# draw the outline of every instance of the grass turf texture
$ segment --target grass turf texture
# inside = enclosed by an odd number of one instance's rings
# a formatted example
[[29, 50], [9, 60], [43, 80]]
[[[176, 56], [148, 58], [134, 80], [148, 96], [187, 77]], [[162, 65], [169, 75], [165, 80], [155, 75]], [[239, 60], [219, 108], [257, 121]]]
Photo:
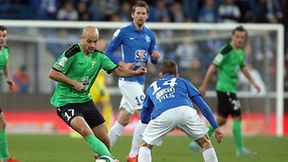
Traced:
[[[22, 162], [94, 162], [92, 155], [92, 153], [86, 144], [83, 139], [73, 139], [66, 135], [10, 135], [9, 133], [8, 137], [10, 153]], [[235, 146], [232, 137], [224, 137], [223, 143], [217, 144], [215, 140], [213, 141], [220, 162], [256, 162], [287, 161], [288, 157], [288, 136], [281, 138], [269, 136], [255, 136], [253, 137], [245, 137], [245, 144], [250, 149], [257, 152], [257, 156], [251, 157], [236, 157], [235, 152]], [[170, 162], [174, 161], [183, 162], [197, 162], [202, 161], [202, 155], [192, 152], [188, 147], [190, 140], [185, 136], [167, 136], [161, 147], [154, 147], [152, 151], [153, 161], [156, 162]], [[122, 162], [126, 162], [126, 157], [130, 148], [132, 136], [121, 136], [119, 141], [112, 150], [112, 153]]]

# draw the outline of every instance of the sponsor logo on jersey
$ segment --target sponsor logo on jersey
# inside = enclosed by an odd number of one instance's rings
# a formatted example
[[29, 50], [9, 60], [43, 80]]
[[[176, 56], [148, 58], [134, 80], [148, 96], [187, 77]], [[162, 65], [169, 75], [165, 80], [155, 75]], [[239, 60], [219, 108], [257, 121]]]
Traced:
[[162, 100], [164, 100], [168, 98], [172, 98], [176, 96], [174, 95], [175, 91], [175, 88], [173, 87], [168, 87], [170, 88], [166, 88], [161, 90], [156, 93], [156, 99], [160, 101], [158, 102], [162, 102]]
[[135, 60], [138, 61], [147, 61], [148, 56], [148, 52], [144, 50], [139, 50], [135, 51]]
[[68, 59], [66, 57], [62, 57], [58, 64], [59, 65], [62, 67], [65, 65]]

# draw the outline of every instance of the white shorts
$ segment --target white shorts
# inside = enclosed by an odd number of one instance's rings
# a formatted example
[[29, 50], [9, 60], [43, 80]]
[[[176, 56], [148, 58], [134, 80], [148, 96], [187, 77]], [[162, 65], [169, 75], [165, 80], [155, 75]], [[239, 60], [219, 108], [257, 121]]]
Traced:
[[144, 89], [144, 85], [139, 84], [138, 82], [132, 82], [120, 80], [119, 79], [118, 84], [119, 88], [122, 95], [121, 103], [120, 104], [120, 108], [122, 108], [126, 109], [129, 113], [134, 114], [136, 110], [141, 109], [142, 109], [144, 100], [145, 98]]
[[201, 138], [207, 134], [208, 130], [204, 123], [200, 118], [195, 109], [188, 106], [182, 106], [167, 110], [157, 117], [149, 122], [143, 134], [143, 139], [147, 144], [159, 146], [161, 145], [164, 138], [168, 133], [175, 129], [179, 129], [181, 130], [194, 140]]

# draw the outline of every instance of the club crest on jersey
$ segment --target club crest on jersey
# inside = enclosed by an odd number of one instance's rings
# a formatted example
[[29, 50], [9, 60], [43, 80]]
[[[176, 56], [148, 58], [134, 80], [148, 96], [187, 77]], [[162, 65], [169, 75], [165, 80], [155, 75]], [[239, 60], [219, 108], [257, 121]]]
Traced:
[[136, 51], [135, 52], [135, 61], [147, 61], [148, 56], [148, 52], [144, 50], [138, 50]]
[[147, 43], [150, 43], [151, 41], [150, 37], [147, 35], [145, 37]]

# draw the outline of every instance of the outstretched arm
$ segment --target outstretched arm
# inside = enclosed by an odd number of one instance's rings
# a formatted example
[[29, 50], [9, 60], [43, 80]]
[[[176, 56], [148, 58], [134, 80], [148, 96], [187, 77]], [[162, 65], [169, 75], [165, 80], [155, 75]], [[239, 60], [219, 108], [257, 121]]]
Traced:
[[132, 70], [131, 66], [133, 65], [126, 64], [122, 62], [112, 73], [115, 75], [122, 77], [129, 77], [142, 75], [146, 73], [147, 73], [147, 69], [146, 67], [142, 67], [142, 66], [136, 70]]
[[208, 86], [208, 84], [215, 72], [216, 72], [217, 68], [214, 64], [211, 64], [208, 69], [203, 81], [200, 87], [199, 86], [199, 91], [204, 97]]

